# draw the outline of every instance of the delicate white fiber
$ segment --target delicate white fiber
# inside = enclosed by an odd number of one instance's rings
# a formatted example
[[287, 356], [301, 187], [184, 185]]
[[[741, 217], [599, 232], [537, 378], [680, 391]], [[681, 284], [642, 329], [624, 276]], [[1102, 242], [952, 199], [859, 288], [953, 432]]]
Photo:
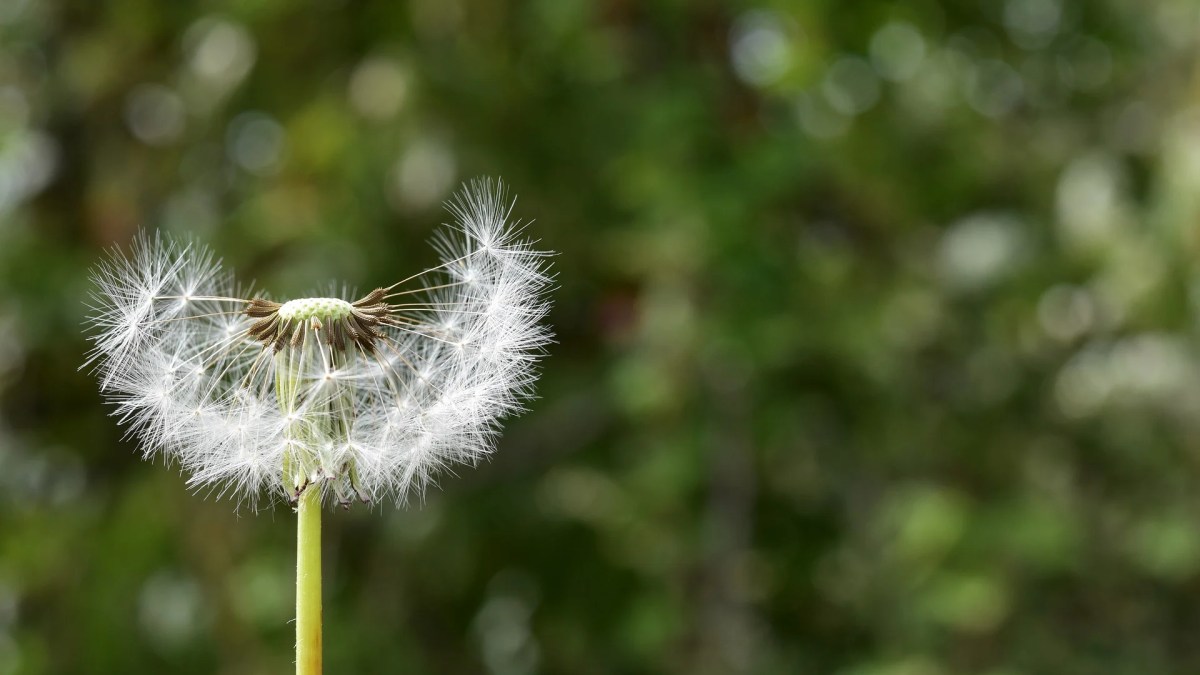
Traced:
[[[547, 311], [547, 254], [536, 250], [509, 219], [512, 205], [499, 182], [480, 180], [469, 183], [449, 207], [456, 218], [434, 240], [444, 263], [381, 291], [376, 299], [353, 305], [377, 332], [373, 338], [347, 327], [341, 341], [325, 325], [345, 320], [349, 299], [294, 302], [264, 319], [246, 313], [263, 295], [243, 293], [204, 246], [157, 235], [140, 235], [128, 257], [114, 254], [95, 270], [89, 359], [106, 399], [116, 405], [116, 416], [138, 436], [147, 459], [162, 456], [190, 473], [189, 485], [231, 495], [253, 507], [272, 494], [292, 500], [314, 485], [328, 501], [397, 499], [423, 492], [440, 469], [459, 463], [473, 463], [492, 452], [501, 419], [520, 410], [536, 379], [536, 363], [551, 334], [541, 323]], [[274, 342], [251, 330], [269, 323], [282, 337]]]

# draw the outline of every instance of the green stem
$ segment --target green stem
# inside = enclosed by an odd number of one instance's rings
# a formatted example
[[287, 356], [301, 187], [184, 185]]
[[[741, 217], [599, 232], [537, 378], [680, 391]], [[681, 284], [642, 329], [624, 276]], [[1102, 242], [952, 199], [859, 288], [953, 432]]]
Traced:
[[321, 675], [322, 669], [321, 525], [321, 507], [320, 490], [315, 486], [309, 486], [300, 496], [298, 506], [296, 623], [296, 675]]

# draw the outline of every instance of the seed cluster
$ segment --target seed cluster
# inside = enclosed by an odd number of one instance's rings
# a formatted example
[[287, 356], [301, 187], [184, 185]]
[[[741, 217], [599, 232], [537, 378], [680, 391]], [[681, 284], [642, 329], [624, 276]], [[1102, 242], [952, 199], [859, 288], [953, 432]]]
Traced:
[[372, 502], [421, 495], [450, 466], [475, 463], [492, 453], [503, 418], [521, 411], [537, 376], [537, 362], [551, 335], [541, 321], [548, 310], [548, 254], [536, 249], [507, 218], [512, 205], [497, 182], [472, 182], [449, 207], [456, 220], [433, 238], [441, 263], [358, 298], [304, 298], [282, 303], [245, 295], [211, 252], [197, 242], [154, 236], [139, 236], [129, 256], [114, 254], [94, 271], [91, 364], [116, 415], [139, 439], [146, 456], [178, 463], [192, 487], [235, 496], [254, 508], [276, 497], [293, 502], [303, 491], [318, 490], [323, 503], [347, 505], [353, 497]]
[[244, 311], [247, 316], [256, 320], [249, 329], [249, 336], [278, 352], [286, 345], [296, 348], [302, 344], [307, 329], [311, 330], [328, 345], [343, 353], [352, 346], [367, 354], [374, 354], [376, 341], [385, 338], [379, 327], [397, 321], [392, 315], [392, 308], [385, 300], [387, 293], [384, 288], [378, 288], [352, 304], [336, 298], [309, 298], [280, 303], [260, 298], [250, 299]]

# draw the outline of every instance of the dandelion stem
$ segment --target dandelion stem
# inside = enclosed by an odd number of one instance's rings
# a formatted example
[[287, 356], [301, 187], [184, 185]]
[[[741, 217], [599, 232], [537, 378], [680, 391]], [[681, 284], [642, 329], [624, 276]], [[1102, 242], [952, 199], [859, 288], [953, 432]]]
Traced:
[[321, 501], [320, 490], [313, 485], [299, 496], [297, 510], [298, 516], [296, 622], [296, 675], [320, 675], [322, 671], [322, 583], [321, 560]]

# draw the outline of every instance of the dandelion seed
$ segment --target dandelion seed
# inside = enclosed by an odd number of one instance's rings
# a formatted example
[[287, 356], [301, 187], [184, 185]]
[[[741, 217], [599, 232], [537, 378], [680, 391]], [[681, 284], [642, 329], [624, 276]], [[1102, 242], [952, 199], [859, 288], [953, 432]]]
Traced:
[[158, 236], [139, 236], [130, 257], [115, 255], [95, 270], [90, 319], [92, 347], [85, 363], [96, 370], [104, 397], [116, 406], [116, 415], [140, 440], [146, 457], [178, 462], [190, 475], [188, 485], [257, 506], [263, 498], [283, 497], [297, 506], [297, 675], [321, 674], [321, 587], [320, 526], [322, 506], [421, 495], [437, 473], [455, 464], [475, 462], [492, 451], [501, 419], [521, 409], [521, 401], [531, 395], [537, 360], [551, 333], [540, 324], [549, 307], [543, 296], [549, 284], [547, 254], [536, 250], [508, 220], [512, 207], [500, 183], [483, 180], [471, 183], [449, 207], [457, 220], [434, 240], [443, 263], [357, 298], [313, 297], [278, 302], [260, 293], [242, 291], [205, 247]]
[[547, 254], [535, 250], [509, 219], [512, 206], [499, 182], [481, 180], [470, 183], [450, 206], [456, 221], [434, 238], [443, 263], [358, 298], [318, 297], [276, 301], [263, 294], [241, 291], [211, 253], [199, 244], [156, 235], [139, 237], [129, 257], [114, 256], [95, 270], [90, 320], [93, 346], [88, 356], [105, 398], [116, 405], [116, 415], [139, 438], [146, 457], [174, 460], [190, 475], [189, 485], [256, 506], [276, 495], [294, 503], [308, 490], [317, 490], [323, 504], [396, 499], [422, 493], [444, 466], [478, 460], [492, 451], [500, 419], [520, 410], [536, 378], [535, 365], [550, 333], [540, 323], [547, 311]]

